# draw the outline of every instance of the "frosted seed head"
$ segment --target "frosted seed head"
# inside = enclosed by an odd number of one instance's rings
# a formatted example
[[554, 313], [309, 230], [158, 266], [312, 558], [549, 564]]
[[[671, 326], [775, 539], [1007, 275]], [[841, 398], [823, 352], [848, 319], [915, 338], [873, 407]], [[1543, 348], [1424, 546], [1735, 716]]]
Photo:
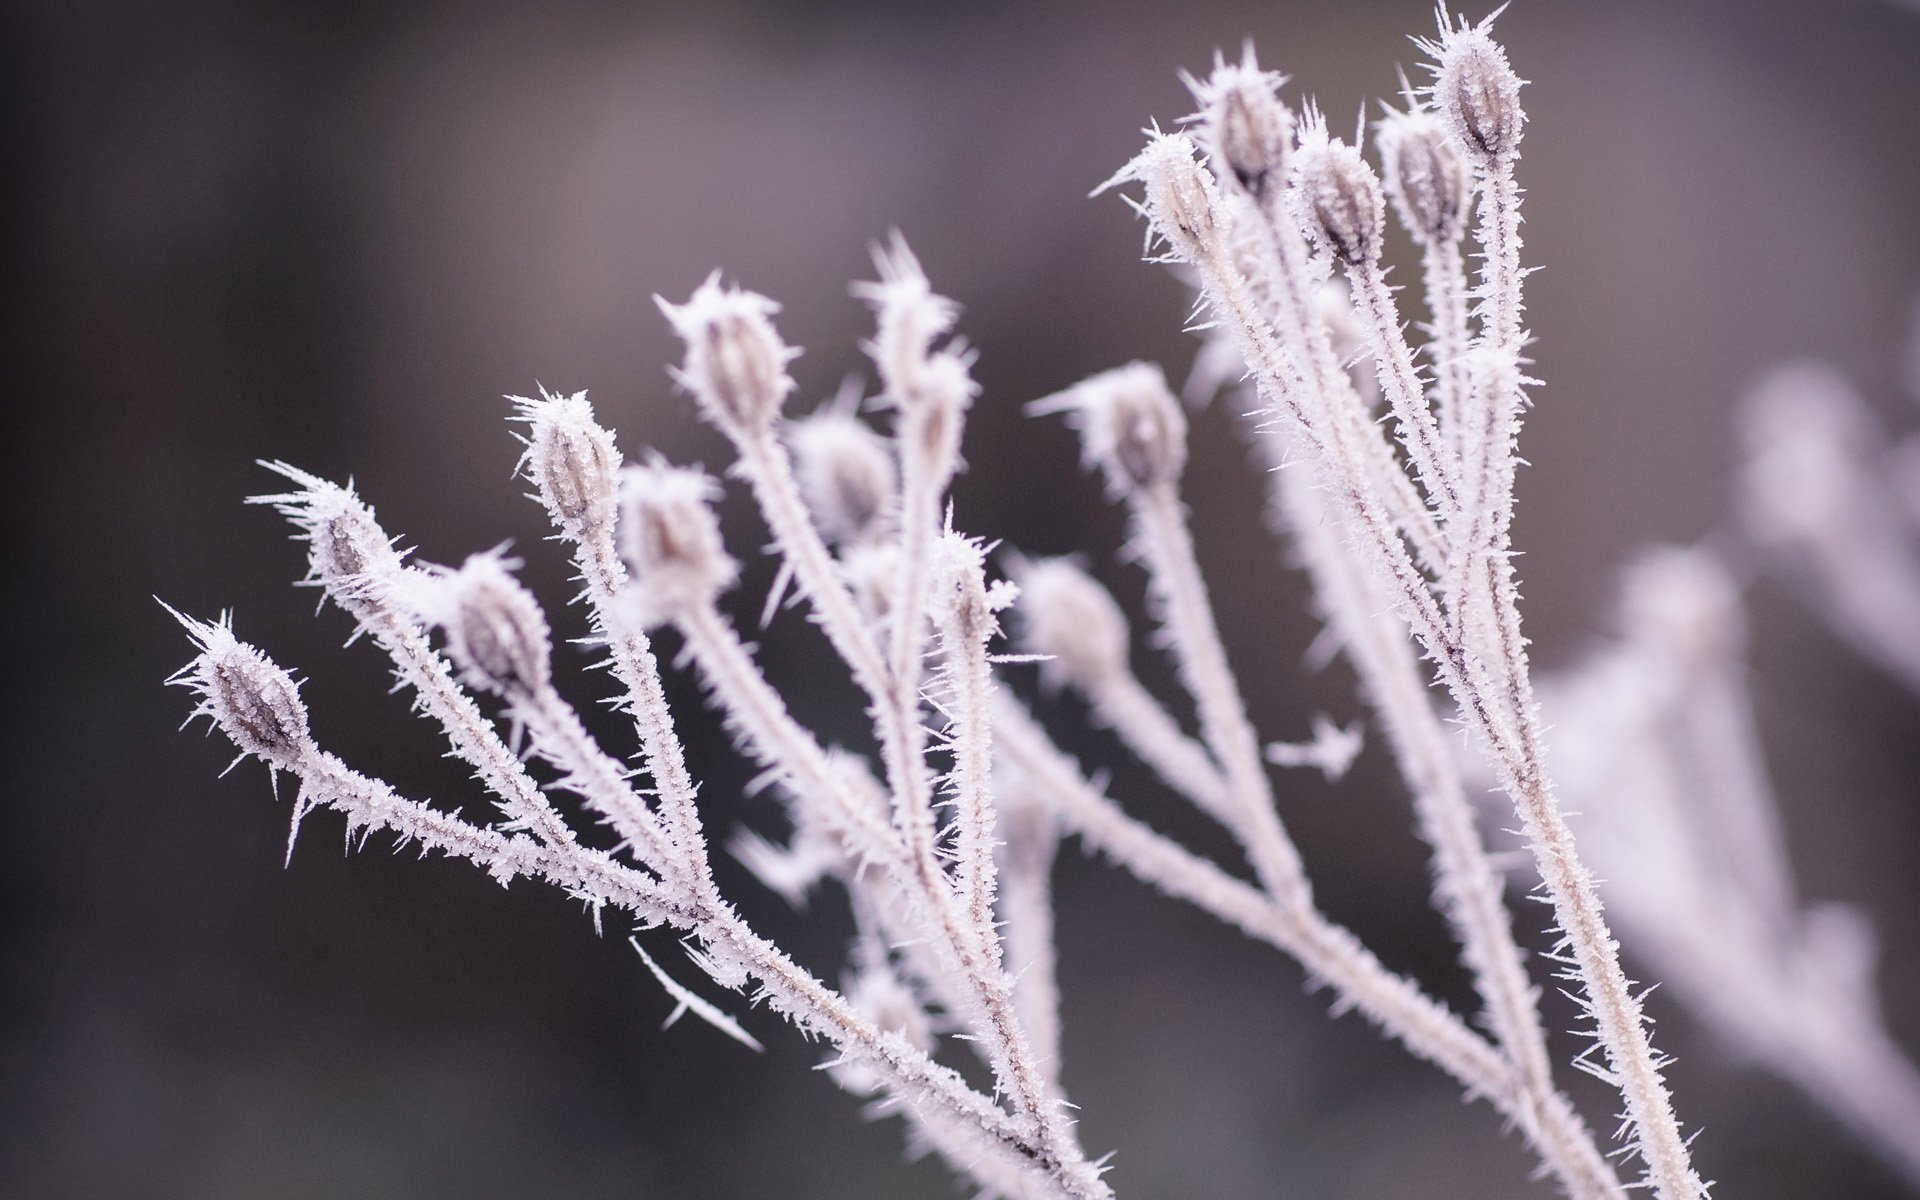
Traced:
[[883, 535], [889, 526], [898, 486], [895, 458], [887, 442], [852, 413], [829, 409], [790, 425], [787, 438], [794, 457], [797, 480], [805, 502], [824, 539], [835, 544], [853, 544]]
[[1086, 690], [1125, 671], [1128, 653], [1128, 627], [1121, 610], [1108, 591], [1070, 559], [1061, 558], [1015, 561], [1010, 572], [1020, 589], [1015, 608], [1017, 641], [1024, 653], [1047, 656], [1041, 675], [1048, 684]]
[[250, 502], [271, 505], [296, 525], [299, 539], [308, 543], [309, 580], [335, 594], [358, 594], [395, 578], [403, 571], [403, 559], [369, 507], [351, 490], [278, 461], [264, 465], [299, 485], [299, 491], [253, 497]]
[[1437, 117], [1423, 108], [1390, 113], [1376, 124], [1384, 188], [1398, 218], [1416, 242], [1422, 245], [1452, 243], [1463, 234], [1472, 184], [1467, 170]]
[[656, 297], [658, 305], [686, 346], [683, 364], [673, 372], [675, 379], [694, 396], [704, 416], [731, 437], [745, 436], [769, 429], [794, 384], [785, 368], [799, 353], [782, 342], [770, 319], [780, 306], [768, 297], [733, 287], [722, 287], [717, 270], [680, 306]]
[[[933, 291], [926, 274], [901, 233], [895, 229], [885, 245], [874, 245], [871, 253], [878, 279], [853, 284], [851, 294], [874, 307], [876, 324], [875, 336], [866, 348], [891, 390], [905, 390], [900, 386], [917, 375], [934, 342], [952, 329], [959, 315], [959, 305]], [[909, 396], [889, 395], [896, 404], [908, 401]]]
[[1134, 206], [1147, 217], [1152, 234], [1162, 239], [1168, 248], [1167, 257], [1177, 261], [1200, 262], [1218, 250], [1223, 244], [1218, 195], [1213, 179], [1195, 158], [1198, 149], [1193, 139], [1183, 133], [1163, 134], [1153, 130], [1146, 147], [1095, 192], [1137, 181], [1144, 186], [1143, 198]]
[[229, 618], [223, 615], [217, 622], [200, 622], [174, 611], [200, 652], [169, 681], [195, 691], [200, 701], [194, 716], [208, 716], [239, 750], [277, 769], [296, 769], [317, 752], [310, 734], [307, 710], [293, 677], [256, 648], [233, 637]]
[[1111, 492], [1117, 496], [1178, 480], [1186, 460], [1186, 420], [1158, 365], [1136, 362], [1089, 377], [1060, 394], [1034, 403], [1029, 410], [1037, 414], [1062, 412], [1082, 437], [1084, 463], [1103, 469]]
[[718, 520], [712, 506], [720, 493], [717, 484], [702, 471], [656, 462], [628, 467], [622, 473], [618, 543], [640, 602], [642, 620], [649, 625], [669, 620], [690, 606], [708, 604], [734, 581], [738, 567], [725, 550]]
[[1200, 109], [1189, 120], [1195, 125], [1221, 179], [1256, 200], [1263, 200], [1282, 183], [1294, 116], [1277, 95], [1286, 80], [1285, 75], [1260, 70], [1249, 43], [1239, 64], [1230, 64], [1216, 58], [1214, 70], [1204, 82], [1188, 78], [1186, 82]]
[[934, 546], [933, 583], [928, 602], [937, 625], [961, 643], [980, 646], [999, 633], [997, 614], [1012, 604], [1018, 589], [1004, 579], [990, 586], [985, 578], [985, 547], [977, 541], [949, 531], [942, 534]]
[[496, 551], [471, 556], [457, 569], [437, 568], [413, 573], [407, 595], [420, 618], [444, 630], [448, 654], [469, 684], [484, 691], [514, 699], [533, 695], [549, 687], [551, 645], [548, 624], [536, 599], [512, 574], [513, 563]]
[[1381, 253], [1384, 224], [1384, 200], [1379, 179], [1357, 149], [1328, 136], [1323, 117], [1311, 109], [1301, 123], [1300, 141], [1292, 157], [1288, 196], [1295, 218], [1308, 238], [1349, 268], [1375, 262]]
[[1436, 76], [1429, 90], [1432, 104], [1453, 140], [1470, 161], [1486, 165], [1506, 163], [1517, 157], [1525, 116], [1518, 97], [1522, 82], [1509, 65], [1503, 48], [1490, 37], [1490, 18], [1476, 26], [1463, 21], [1450, 27], [1443, 22], [1439, 37], [1419, 43], [1434, 60], [1430, 67]]
[[532, 485], [556, 526], [569, 538], [578, 542], [606, 526], [613, 518], [616, 477], [621, 460], [610, 431], [599, 425], [583, 391], [564, 397], [543, 391], [539, 399], [513, 398], [517, 419], [527, 424], [526, 449], [517, 469]]

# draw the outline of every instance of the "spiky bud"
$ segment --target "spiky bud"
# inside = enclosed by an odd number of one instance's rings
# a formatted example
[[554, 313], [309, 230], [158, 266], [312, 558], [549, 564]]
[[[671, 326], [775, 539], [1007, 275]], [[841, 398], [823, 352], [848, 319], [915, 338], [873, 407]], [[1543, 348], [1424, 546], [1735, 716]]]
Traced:
[[514, 398], [518, 418], [529, 425], [526, 450], [519, 465], [520, 472], [534, 485], [538, 496], [558, 528], [573, 541], [583, 540], [612, 520], [620, 458], [611, 432], [599, 425], [584, 392], [564, 397], [544, 392], [539, 399]]
[[880, 535], [886, 528], [898, 489], [896, 462], [887, 442], [864, 422], [847, 412], [827, 410], [790, 425], [788, 435], [802, 496], [823, 537], [835, 544], [854, 544]]
[[307, 710], [292, 676], [253, 646], [235, 639], [228, 617], [215, 622], [196, 621], [174, 612], [201, 652], [170, 681], [192, 689], [200, 699], [195, 716], [208, 716], [239, 750], [277, 769], [295, 769], [317, 752], [310, 733]]
[[626, 468], [621, 477], [618, 541], [621, 553], [633, 580], [643, 622], [649, 625], [672, 619], [690, 605], [708, 603], [733, 582], [738, 568], [726, 553], [713, 503], [718, 497], [718, 485], [702, 471], [655, 462]]
[[730, 436], [746, 436], [769, 428], [794, 385], [785, 368], [799, 353], [781, 340], [770, 319], [781, 307], [766, 296], [736, 288], [723, 288], [717, 270], [680, 306], [656, 297], [657, 303], [685, 344], [685, 358], [673, 377], [694, 396], [706, 418]]
[[1133, 182], [1144, 185], [1144, 194], [1138, 206], [1148, 219], [1153, 232], [1166, 243], [1171, 259], [1189, 262], [1203, 261], [1222, 247], [1223, 239], [1218, 214], [1219, 200], [1213, 179], [1195, 158], [1198, 149], [1192, 138], [1184, 134], [1162, 134], [1155, 132], [1141, 152], [1096, 191]]
[[1487, 21], [1476, 26], [1463, 23], [1453, 27], [1443, 27], [1437, 39], [1421, 43], [1433, 58], [1435, 78], [1431, 88], [1432, 104], [1455, 142], [1470, 159], [1488, 165], [1508, 162], [1517, 155], [1525, 118], [1518, 96], [1523, 82], [1510, 67], [1503, 48], [1489, 36]]
[[996, 614], [1012, 604], [1018, 588], [1004, 579], [989, 586], [985, 578], [985, 550], [979, 542], [949, 531], [941, 535], [935, 545], [933, 586], [929, 595], [929, 605], [937, 624], [961, 642], [979, 646], [1000, 632]]
[[1293, 115], [1277, 94], [1286, 79], [1280, 73], [1260, 71], [1250, 44], [1238, 65], [1218, 60], [1206, 81], [1186, 80], [1200, 109], [1193, 118], [1221, 180], [1238, 188], [1257, 201], [1265, 199], [1283, 180], [1288, 147], [1293, 129]]
[[1385, 192], [1397, 216], [1414, 240], [1422, 245], [1456, 242], [1465, 229], [1471, 186], [1469, 173], [1438, 119], [1428, 110], [1417, 109], [1403, 113], [1389, 113], [1376, 126]]
[[1348, 267], [1372, 263], [1381, 254], [1385, 220], [1384, 200], [1380, 181], [1358, 150], [1338, 139], [1330, 138], [1318, 113], [1310, 113], [1302, 125], [1300, 141], [1292, 157], [1288, 196], [1296, 220], [1307, 237]]
[[550, 686], [550, 632], [538, 600], [511, 574], [511, 563], [495, 551], [471, 556], [456, 571], [440, 568], [415, 574], [410, 598], [422, 618], [444, 629], [449, 656], [471, 686], [512, 699], [536, 694]]
[[1129, 631], [1124, 615], [1108, 591], [1070, 559], [1054, 558], [1017, 562], [1011, 572], [1021, 591], [1014, 608], [1018, 641], [1024, 652], [1049, 657], [1041, 672], [1050, 685], [1086, 688], [1126, 670]]
[[1158, 365], [1136, 362], [1089, 377], [1058, 395], [1034, 403], [1029, 410], [1035, 413], [1062, 412], [1082, 436], [1083, 461], [1104, 471], [1110, 491], [1118, 495], [1177, 481], [1186, 462], [1186, 420]]
[[251, 503], [269, 504], [293, 522], [308, 545], [309, 581], [321, 585], [338, 600], [345, 602], [397, 577], [404, 570], [402, 559], [370, 507], [353, 491], [279, 461], [266, 465], [300, 486], [296, 492], [253, 497]]

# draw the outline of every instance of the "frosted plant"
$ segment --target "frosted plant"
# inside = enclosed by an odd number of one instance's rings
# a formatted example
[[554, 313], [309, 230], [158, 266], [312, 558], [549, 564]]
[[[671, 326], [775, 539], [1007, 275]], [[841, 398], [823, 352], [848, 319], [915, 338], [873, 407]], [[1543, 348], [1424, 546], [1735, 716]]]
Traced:
[[[572, 558], [592, 636], [632, 724], [639, 765], [594, 740], [552, 681], [548, 619], [497, 552], [448, 569], [410, 560], [354, 492], [280, 464], [293, 490], [265, 498], [292, 519], [308, 546], [310, 580], [355, 621], [499, 806], [500, 820], [483, 825], [398, 793], [315, 746], [293, 678], [219, 622], [185, 621], [200, 653], [177, 677], [242, 753], [296, 778], [295, 825], [319, 807], [344, 812], [349, 829], [472, 860], [501, 881], [537, 876], [638, 926], [672, 926], [715, 987], [751, 997], [830, 1046], [832, 1079], [908, 1122], [911, 1136], [991, 1194], [1092, 1198], [1110, 1194], [1069, 1117], [1048, 876], [1058, 842], [1071, 836], [1138, 877], [1299, 961], [1313, 980], [1510, 1123], [1563, 1194], [1598, 1199], [1642, 1183], [1663, 1200], [1704, 1196], [1635, 993], [1554, 790], [1522, 632], [1509, 542], [1518, 426], [1526, 400], [1520, 222], [1521, 83], [1486, 25], [1441, 18], [1427, 85], [1378, 122], [1382, 174], [1308, 107], [1297, 117], [1250, 53], [1190, 82], [1199, 110], [1180, 132], [1160, 133], [1109, 184], [1130, 189], [1162, 257], [1190, 271], [1210, 338], [1198, 380], [1242, 380], [1258, 412], [1246, 435], [1273, 486], [1268, 516], [1309, 575], [1332, 637], [1352, 662], [1433, 855], [1434, 892], [1479, 991], [1482, 1030], [1395, 972], [1318, 908], [1270, 766], [1343, 773], [1360, 735], [1322, 721], [1305, 737], [1266, 743], [1249, 715], [1219, 635], [1181, 497], [1187, 418], [1159, 367], [1136, 363], [1101, 373], [1032, 407], [1067, 417], [1131, 524], [1131, 550], [1149, 572], [1149, 616], [1199, 719], [1192, 733], [1133, 675], [1122, 609], [1071, 562], [1007, 556], [1004, 580], [946, 500], [975, 386], [955, 303], [938, 294], [901, 238], [876, 251], [877, 279], [856, 288], [875, 313], [870, 354], [890, 421], [884, 435], [863, 419], [854, 393], [796, 420], [775, 302], [713, 278], [663, 312], [686, 346], [674, 379], [733, 448], [731, 475], [751, 493], [782, 566], [768, 608], [792, 590], [865, 697], [876, 754], [826, 746], [766, 680], [722, 604], [739, 577], [712, 511], [721, 482], [649, 457], [629, 465], [582, 394], [516, 400], [527, 448], [520, 466]], [[702, 809], [663, 692], [656, 641], [675, 644], [786, 811], [787, 830], [732, 833], [730, 849], [784, 897], [835, 886], [848, 894], [854, 927], [838, 986], [806, 971], [742, 920], [713, 882], [715, 798]], [[1590, 1022], [1595, 1051], [1580, 1063], [1616, 1087], [1623, 1110], [1618, 1157], [1638, 1160], [1627, 1181], [1556, 1082], [1534, 981], [1476, 823], [1448, 722], [1458, 722], [1520, 821], [1560, 939], [1554, 959]], [[1244, 862], [1207, 859], [1134, 818], [1001, 678], [1003, 614], [1047, 682], [1079, 692], [1132, 753], [1228, 833]], [[1427, 339], [1414, 344], [1382, 265], [1390, 210], [1420, 250]], [[646, 959], [677, 1005], [750, 1042], [741, 1021]], [[607, 827], [614, 846], [581, 836], [583, 819]]]
[[1844, 904], [1803, 907], [1798, 899], [1747, 689], [1744, 616], [1737, 588], [1724, 567], [1703, 550], [1651, 551], [1626, 572], [1619, 640], [1546, 687], [1544, 705], [1555, 721], [1555, 766], [1576, 809], [1582, 845], [1606, 881], [1605, 893], [1634, 950], [1710, 1028], [1744, 1054], [1794, 1081], [1920, 1185], [1920, 1074], [1885, 1030], [1873, 988], [1874, 937], [1865, 915]]

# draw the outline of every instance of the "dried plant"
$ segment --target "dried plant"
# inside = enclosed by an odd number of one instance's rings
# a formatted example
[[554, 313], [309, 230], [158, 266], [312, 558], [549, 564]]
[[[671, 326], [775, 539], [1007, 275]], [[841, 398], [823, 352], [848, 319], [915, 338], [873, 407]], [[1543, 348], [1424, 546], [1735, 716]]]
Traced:
[[[910, 1134], [987, 1192], [1027, 1198], [1110, 1195], [1071, 1118], [1060, 1055], [1050, 872], [1058, 840], [1072, 836], [1146, 882], [1293, 957], [1337, 999], [1501, 1114], [1567, 1196], [1613, 1198], [1642, 1183], [1663, 1200], [1704, 1196], [1636, 994], [1557, 798], [1529, 670], [1509, 544], [1518, 427], [1527, 399], [1520, 228], [1521, 83], [1488, 28], [1442, 15], [1426, 86], [1377, 123], [1380, 174], [1310, 107], [1296, 116], [1251, 54], [1190, 82], [1199, 110], [1181, 132], [1157, 132], [1107, 186], [1131, 188], [1160, 256], [1191, 273], [1208, 338], [1197, 387], [1239, 380], [1255, 399], [1245, 436], [1272, 484], [1270, 520], [1309, 573], [1321, 612], [1356, 672], [1432, 852], [1434, 892], [1478, 989], [1484, 1032], [1390, 968], [1316, 906], [1307, 869], [1285, 826], [1270, 766], [1345, 772], [1360, 735], [1322, 722], [1307, 741], [1262, 744], [1224, 651], [1181, 497], [1187, 417], [1159, 368], [1139, 362], [1101, 373], [1032, 408], [1065, 416], [1131, 523], [1130, 551], [1149, 572], [1149, 612], [1199, 720], [1193, 734], [1133, 675], [1121, 607], [1073, 562], [1005, 557], [1006, 580], [990, 580], [989, 546], [956, 531], [947, 498], [975, 385], [955, 303], [936, 293], [901, 238], [876, 251], [877, 279], [855, 290], [875, 311], [871, 355], [891, 427], [883, 437], [846, 398], [802, 419], [783, 415], [794, 387], [772, 300], [711, 279], [663, 313], [686, 345], [675, 379], [729, 443], [782, 564], [770, 607], [791, 587], [864, 695], [878, 752], [871, 758], [824, 744], [768, 682], [720, 603], [738, 576], [713, 512], [719, 481], [654, 459], [627, 464], [582, 394], [517, 400], [525, 476], [571, 554], [594, 639], [637, 735], [639, 769], [595, 741], [551, 680], [548, 619], [498, 552], [447, 569], [410, 561], [355, 492], [278, 463], [293, 490], [262, 498], [292, 519], [309, 549], [309, 580], [358, 624], [500, 808], [491, 826], [403, 796], [316, 746], [294, 678], [219, 622], [184, 619], [200, 653], [177, 677], [241, 752], [297, 779], [293, 825], [320, 807], [342, 811], [350, 830], [472, 860], [499, 880], [541, 877], [602, 912], [683, 932], [691, 959], [722, 990], [745, 993], [832, 1047], [831, 1077], [909, 1123]], [[750, 927], [715, 887], [708, 822], [667, 707], [655, 644], [672, 640], [784, 806], [788, 830], [732, 833], [730, 850], [787, 898], [832, 885], [849, 896], [855, 927], [838, 986], [819, 979]], [[1517, 816], [1560, 939], [1553, 960], [1590, 1021], [1593, 1051], [1578, 1063], [1617, 1088], [1623, 1112], [1617, 1147], [1602, 1145], [1555, 1081], [1534, 981], [1468, 796], [1471, 770], [1494, 780]], [[1001, 679], [1000, 621], [1010, 610], [1020, 651], [1237, 843], [1245, 864], [1206, 859], [1131, 816]], [[1426, 341], [1413, 344], [1382, 261], [1390, 209], [1420, 251]], [[1751, 811], [1753, 854], [1732, 856], [1738, 880], [1785, 904], [1769, 834]], [[744, 1027], [647, 958], [676, 1003], [751, 1044]], [[977, 1088], [952, 1062], [970, 1052], [992, 1081]]]

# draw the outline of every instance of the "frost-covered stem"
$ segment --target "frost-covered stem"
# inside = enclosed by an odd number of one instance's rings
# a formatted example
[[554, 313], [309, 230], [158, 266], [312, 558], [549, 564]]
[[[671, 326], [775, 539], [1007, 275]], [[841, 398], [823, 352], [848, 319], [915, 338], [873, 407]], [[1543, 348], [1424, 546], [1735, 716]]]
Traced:
[[[777, 547], [793, 569], [795, 582], [813, 605], [816, 618], [871, 699], [896, 811], [903, 791], [922, 797], [917, 807], [929, 817], [917, 836], [911, 834], [907, 849], [912, 873], [909, 891], [920, 897], [937, 926], [937, 936], [955, 960], [949, 986], [978, 1006], [976, 1036], [1002, 1083], [1030, 1118], [1056, 1125], [1058, 1120], [1044, 1101], [1042, 1088], [1014, 1088], [1015, 1063], [1027, 1056], [1020, 1046], [1018, 1021], [1012, 1009], [1011, 984], [999, 962], [990, 924], [975, 926], [958, 906], [932, 841], [930, 781], [901, 721], [900, 706], [891, 702], [892, 687], [878, 649], [861, 618], [837, 564], [808, 515], [787, 452], [769, 430], [747, 432], [735, 438], [739, 474], [748, 480]], [[919, 731], [917, 679], [906, 725]]]
[[1484, 1099], [1516, 1125], [1571, 1197], [1617, 1200], [1620, 1191], [1583, 1122], [1563, 1095], [1551, 1091], [1543, 1096], [1528, 1091], [1506, 1058], [1458, 1017], [1410, 981], [1389, 971], [1349, 932], [1314, 910], [1288, 912], [1267, 895], [1128, 816], [1083, 776], [1074, 762], [1056, 748], [1017, 700], [996, 700], [996, 729], [1008, 754], [1046, 799], [1065, 828], [1142, 881], [1297, 959], [1312, 979], [1334, 989], [1338, 1008], [1352, 1007], [1419, 1058], [1433, 1063], [1454, 1078], [1470, 1097]]
[[989, 928], [993, 925], [996, 882], [995, 852], [997, 817], [993, 783], [993, 750], [988, 700], [995, 686], [987, 651], [990, 636], [997, 631], [983, 576], [979, 549], [954, 535], [946, 536], [938, 585], [942, 601], [934, 606], [934, 627], [944, 687], [943, 705], [949, 718], [946, 734], [953, 760], [947, 780], [953, 803], [954, 887], [972, 928]]
[[1399, 315], [1378, 257], [1345, 265], [1354, 308], [1360, 317], [1383, 390], [1401, 432], [1401, 438], [1424, 489], [1443, 519], [1449, 521], [1458, 508], [1454, 467], [1414, 363], [1412, 351], [1402, 329]]
[[[1621, 1192], [1614, 1172], [1577, 1116], [1549, 1120], [1555, 1110], [1574, 1111], [1554, 1084], [1535, 989], [1527, 973], [1498, 876], [1490, 862], [1444, 726], [1435, 709], [1410, 640], [1363, 566], [1344, 551], [1339, 524], [1301, 470], [1275, 469], [1269, 473], [1273, 517], [1298, 548], [1321, 608], [1358, 676], [1412, 796], [1421, 833], [1432, 849], [1436, 904], [1450, 922], [1483, 1003], [1488, 1026], [1514, 1069], [1517, 1105], [1532, 1108], [1544, 1136], [1559, 1139], [1552, 1159], [1570, 1196], [1618, 1197]], [[1281, 436], [1269, 429], [1252, 435], [1267, 444], [1263, 459], [1271, 464], [1285, 461]]]
[[1465, 267], [1458, 239], [1433, 237], [1422, 245], [1422, 282], [1429, 315], [1429, 339], [1424, 348], [1432, 367], [1436, 418], [1442, 447], [1452, 464], [1457, 482], [1468, 450], [1461, 409], [1467, 384], [1463, 359], [1468, 343], [1468, 305]]
[[[838, 564], [810, 518], [795, 477], [791, 457], [771, 427], [749, 431], [733, 437], [738, 458], [733, 473], [748, 483], [782, 562], [792, 571], [794, 583], [811, 606], [814, 620], [877, 709], [889, 689], [887, 668], [872, 631], [858, 609]], [[883, 724], [879, 732], [883, 742], [892, 735], [890, 725]], [[890, 760], [895, 752], [883, 750]], [[888, 714], [875, 712], [883, 721]]]
[[534, 751], [563, 773], [557, 785], [578, 795], [605, 820], [640, 861], [666, 878], [694, 889], [705, 874], [704, 847], [697, 863], [691, 862], [669, 836], [660, 819], [628, 783], [626, 771], [618, 761], [605, 753], [581, 724], [575, 712], [555, 690], [547, 686], [528, 694], [508, 697], [508, 712], [526, 728]]
[[416, 616], [395, 600], [395, 587], [404, 585], [407, 569], [372, 509], [350, 490], [280, 462], [268, 466], [301, 486], [298, 492], [255, 498], [255, 502], [271, 504], [296, 524], [309, 547], [309, 578], [390, 656], [398, 680], [414, 692], [418, 709], [438, 722], [453, 752], [475, 769], [477, 777], [498, 799], [511, 828], [526, 828], [555, 847], [573, 845], [575, 837], [521, 762], [455, 677], [451, 665], [432, 647], [426, 630]]
[[1021, 795], [1024, 783], [1013, 788], [1001, 786], [1001, 820], [1007, 831], [998, 848], [1000, 867], [999, 908], [1007, 965], [1013, 976], [1013, 1002], [1048, 1085], [1058, 1096], [1060, 1089], [1060, 985], [1056, 972], [1053, 913], [1053, 858], [1061, 839], [1052, 815], [1038, 797]]
[[520, 415], [530, 426], [522, 467], [564, 542], [569, 543], [595, 631], [605, 642], [612, 672], [626, 692], [621, 702], [636, 726], [647, 770], [653, 779], [662, 827], [694, 886], [717, 901], [695, 798], [695, 786], [686, 768], [683, 749], [676, 734], [648, 637], [628, 614], [621, 598], [629, 580], [614, 543], [614, 524], [619, 456], [610, 433], [597, 424], [584, 395], [518, 401]]
[[[1437, 567], [1445, 562], [1445, 541], [1430, 512], [1399, 467], [1339, 361], [1313, 305], [1305, 244], [1300, 232], [1281, 210], [1278, 190], [1260, 199], [1247, 198], [1245, 206], [1255, 217], [1254, 262], [1274, 313], [1271, 325], [1264, 319], [1243, 274], [1217, 242], [1205, 248], [1217, 261], [1217, 275], [1238, 318], [1264, 328], [1266, 368], [1270, 382], [1279, 387], [1290, 377], [1300, 380], [1308, 403], [1327, 432], [1339, 431], [1333, 444], [1340, 446], [1349, 472], [1378, 490], [1393, 527], [1404, 533], [1419, 561]], [[1297, 364], [1296, 371], [1287, 370], [1287, 357]]]
[[1129, 670], [1121, 670], [1092, 677], [1077, 686], [1096, 721], [1114, 731], [1127, 747], [1167, 783], [1218, 822], [1231, 826], [1237, 818], [1227, 781], [1205, 748], [1190, 738], [1160, 703]]
[[1283, 907], [1307, 912], [1312, 906], [1311, 890], [1299, 854], [1279, 821], [1258, 740], [1228, 662], [1194, 553], [1182, 505], [1172, 482], [1136, 489], [1128, 496], [1136, 530], [1136, 546], [1149, 570], [1169, 642], [1174, 651], [1183, 683], [1194, 699], [1205, 741], [1219, 764], [1233, 796], [1234, 825], [1264, 886]]
[[724, 615], [711, 602], [685, 608], [673, 621], [712, 693], [743, 740], [746, 750], [765, 767], [776, 773], [779, 784], [793, 794], [798, 804], [825, 818], [826, 825], [840, 837], [852, 859], [877, 863], [906, 884], [910, 878], [903, 845], [883, 810], [865, 800], [885, 801], [877, 782], [868, 780], [865, 787], [850, 790], [844, 767], [840, 769], [811, 733], [793, 718], [784, 701], [755, 666], [750, 653]]
[[350, 830], [389, 830], [408, 843], [472, 861], [503, 885], [520, 876], [545, 880], [590, 903], [620, 908], [647, 922], [684, 921], [689, 910], [673, 888], [615, 860], [603, 852], [575, 845], [565, 848], [541, 844], [533, 838], [475, 826], [421, 802], [403, 798], [383, 782], [350, 769], [332, 753], [317, 751], [294, 769], [301, 782], [297, 813], [322, 805], [346, 814]]
[[1694, 1170], [1649, 1038], [1642, 1009], [1623, 971], [1596, 892], [1553, 795], [1529, 674], [1514, 582], [1507, 550], [1513, 498], [1514, 438], [1524, 400], [1519, 360], [1524, 343], [1519, 190], [1514, 169], [1525, 116], [1518, 101], [1520, 82], [1483, 24], [1442, 29], [1439, 40], [1428, 45], [1437, 60], [1433, 99], [1459, 152], [1472, 167], [1479, 206], [1475, 237], [1484, 255], [1478, 294], [1479, 335], [1469, 368], [1476, 405], [1486, 423], [1487, 443], [1475, 448], [1481, 463], [1480, 510], [1468, 515], [1482, 535], [1465, 538], [1472, 555], [1447, 582], [1464, 615], [1458, 669], [1448, 685], [1479, 730], [1525, 830], [1608, 1059], [1610, 1077], [1622, 1092], [1637, 1148], [1660, 1200], [1694, 1200], [1707, 1190]]

